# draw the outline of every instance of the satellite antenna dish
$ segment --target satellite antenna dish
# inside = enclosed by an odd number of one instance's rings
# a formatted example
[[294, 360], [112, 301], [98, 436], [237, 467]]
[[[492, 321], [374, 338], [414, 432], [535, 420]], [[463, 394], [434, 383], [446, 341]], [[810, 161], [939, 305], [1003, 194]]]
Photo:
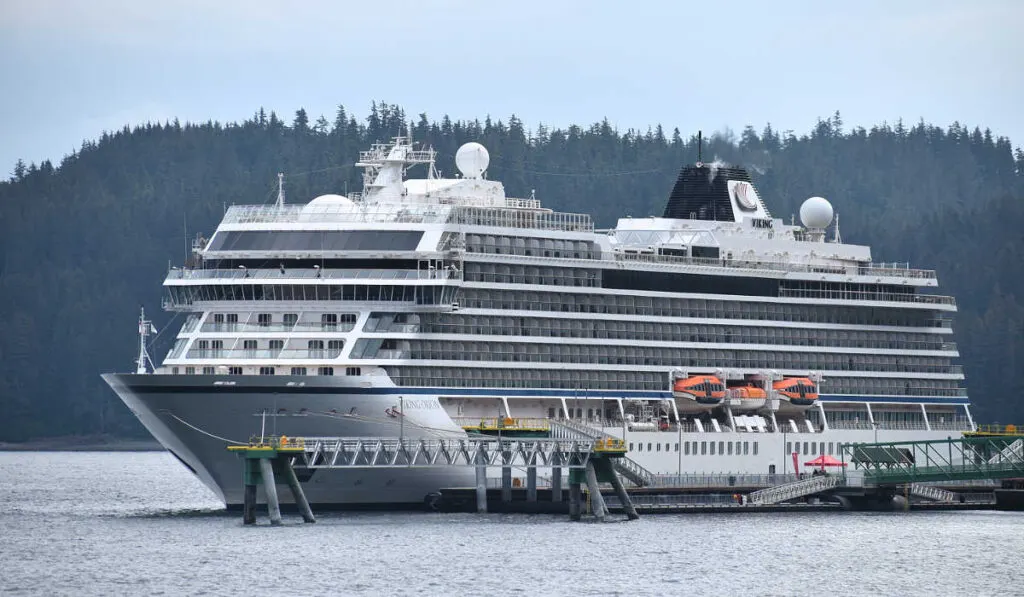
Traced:
[[475, 142], [470, 142], [461, 146], [458, 150], [455, 157], [456, 165], [458, 169], [464, 178], [475, 179], [481, 179], [489, 164], [489, 153], [483, 145]]

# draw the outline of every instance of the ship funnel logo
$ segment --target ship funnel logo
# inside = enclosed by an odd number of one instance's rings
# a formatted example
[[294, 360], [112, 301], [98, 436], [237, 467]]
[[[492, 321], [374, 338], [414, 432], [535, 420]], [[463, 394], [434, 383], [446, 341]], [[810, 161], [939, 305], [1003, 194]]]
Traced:
[[730, 185], [735, 202], [743, 209], [749, 211], [757, 210], [757, 195], [750, 182], [740, 181], [730, 181]]

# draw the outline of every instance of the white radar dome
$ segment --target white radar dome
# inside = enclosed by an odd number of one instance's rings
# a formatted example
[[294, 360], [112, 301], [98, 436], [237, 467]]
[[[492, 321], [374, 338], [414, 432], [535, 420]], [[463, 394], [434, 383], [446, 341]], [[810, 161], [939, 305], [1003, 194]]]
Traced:
[[463, 145], [458, 149], [455, 157], [456, 165], [459, 170], [465, 178], [475, 179], [480, 178], [487, 168], [489, 164], [489, 154], [486, 148], [481, 144], [474, 142], [470, 142]]
[[821, 197], [812, 197], [803, 202], [800, 208], [800, 215], [801, 221], [806, 228], [813, 229], [825, 229], [831, 222], [833, 218], [833, 207], [827, 200]]

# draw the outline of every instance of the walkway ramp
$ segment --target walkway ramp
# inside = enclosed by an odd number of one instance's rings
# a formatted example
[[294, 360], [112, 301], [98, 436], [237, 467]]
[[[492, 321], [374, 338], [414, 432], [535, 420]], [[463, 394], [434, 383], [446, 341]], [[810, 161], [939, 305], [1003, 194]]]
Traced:
[[[560, 438], [584, 441], [588, 440], [592, 441], [614, 439], [611, 435], [605, 433], [601, 430], [577, 421], [566, 420], [550, 421], [550, 437], [555, 438]], [[634, 485], [638, 487], [646, 487], [652, 485], [653, 476], [651, 472], [626, 456], [622, 458], [615, 459], [612, 463], [614, 470], [627, 479]]]
[[748, 497], [749, 503], [757, 505], [766, 505], [775, 504], [819, 493], [836, 487], [841, 484], [841, 477], [835, 476], [818, 476], [768, 488], [750, 493]]
[[997, 464], [1006, 460], [1020, 461], [1024, 461], [1024, 439], [1018, 439], [988, 460], [989, 464]]
[[949, 503], [955, 503], [959, 501], [959, 494], [935, 486], [918, 483], [914, 483], [909, 486], [909, 493], [914, 496], [929, 500], [934, 502]]

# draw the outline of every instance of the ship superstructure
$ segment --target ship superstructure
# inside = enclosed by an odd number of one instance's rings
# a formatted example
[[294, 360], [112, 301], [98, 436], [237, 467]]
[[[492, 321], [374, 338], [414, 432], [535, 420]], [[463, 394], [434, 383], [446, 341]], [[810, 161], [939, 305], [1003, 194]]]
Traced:
[[[938, 294], [935, 272], [872, 262], [869, 247], [840, 243], [831, 205], [818, 196], [803, 202], [800, 227], [772, 216], [744, 169], [702, 163], [682, 169], [662, 217], [624, 218], [611, 230], [596, 230], [589, 216], [546, 210], [536, 198], [508, 198], [501, 183], [487, 179], [488, 151], [477, 143], [466, 144], [456, 155], [460, 178], [437, 178], [433, 152], [398, 139], [360, 154], [366, 177], [362, 194], [320, 196], [304, 205], [277, 204], [231, 207], [210, 239], [198, 239], [191, 262], [168, 272], [165, 308], [188, 314], [174, 346], [154, 375], [105, 376], [152, 432], [229, 503], [236, 503], [235, 474], [222, 471], [209, 436], [243, 438], [268, 411], [279, 431], [300, 435], [460, 434], [463, 421], [497, 417], [565, 419], [626, 438], [633, 459], [653, 473], [783, 473], [790, 455], [836, 454], [838, 443], [886, 437], [942, 438], [973, 427], [952, 330], [955, 300]], [[337, 500], [365, 503], [402, 503], [421, 500], [425, 492], [460, 484], [455, 471], [403, 476], [368, 470], [359, 490]], [[332, 502], [332, 489], [356, 480], [326, 479], [309, 493], [313, 502]], [[407, 171], [419, 165], [426, 177], [408, 178]]]

